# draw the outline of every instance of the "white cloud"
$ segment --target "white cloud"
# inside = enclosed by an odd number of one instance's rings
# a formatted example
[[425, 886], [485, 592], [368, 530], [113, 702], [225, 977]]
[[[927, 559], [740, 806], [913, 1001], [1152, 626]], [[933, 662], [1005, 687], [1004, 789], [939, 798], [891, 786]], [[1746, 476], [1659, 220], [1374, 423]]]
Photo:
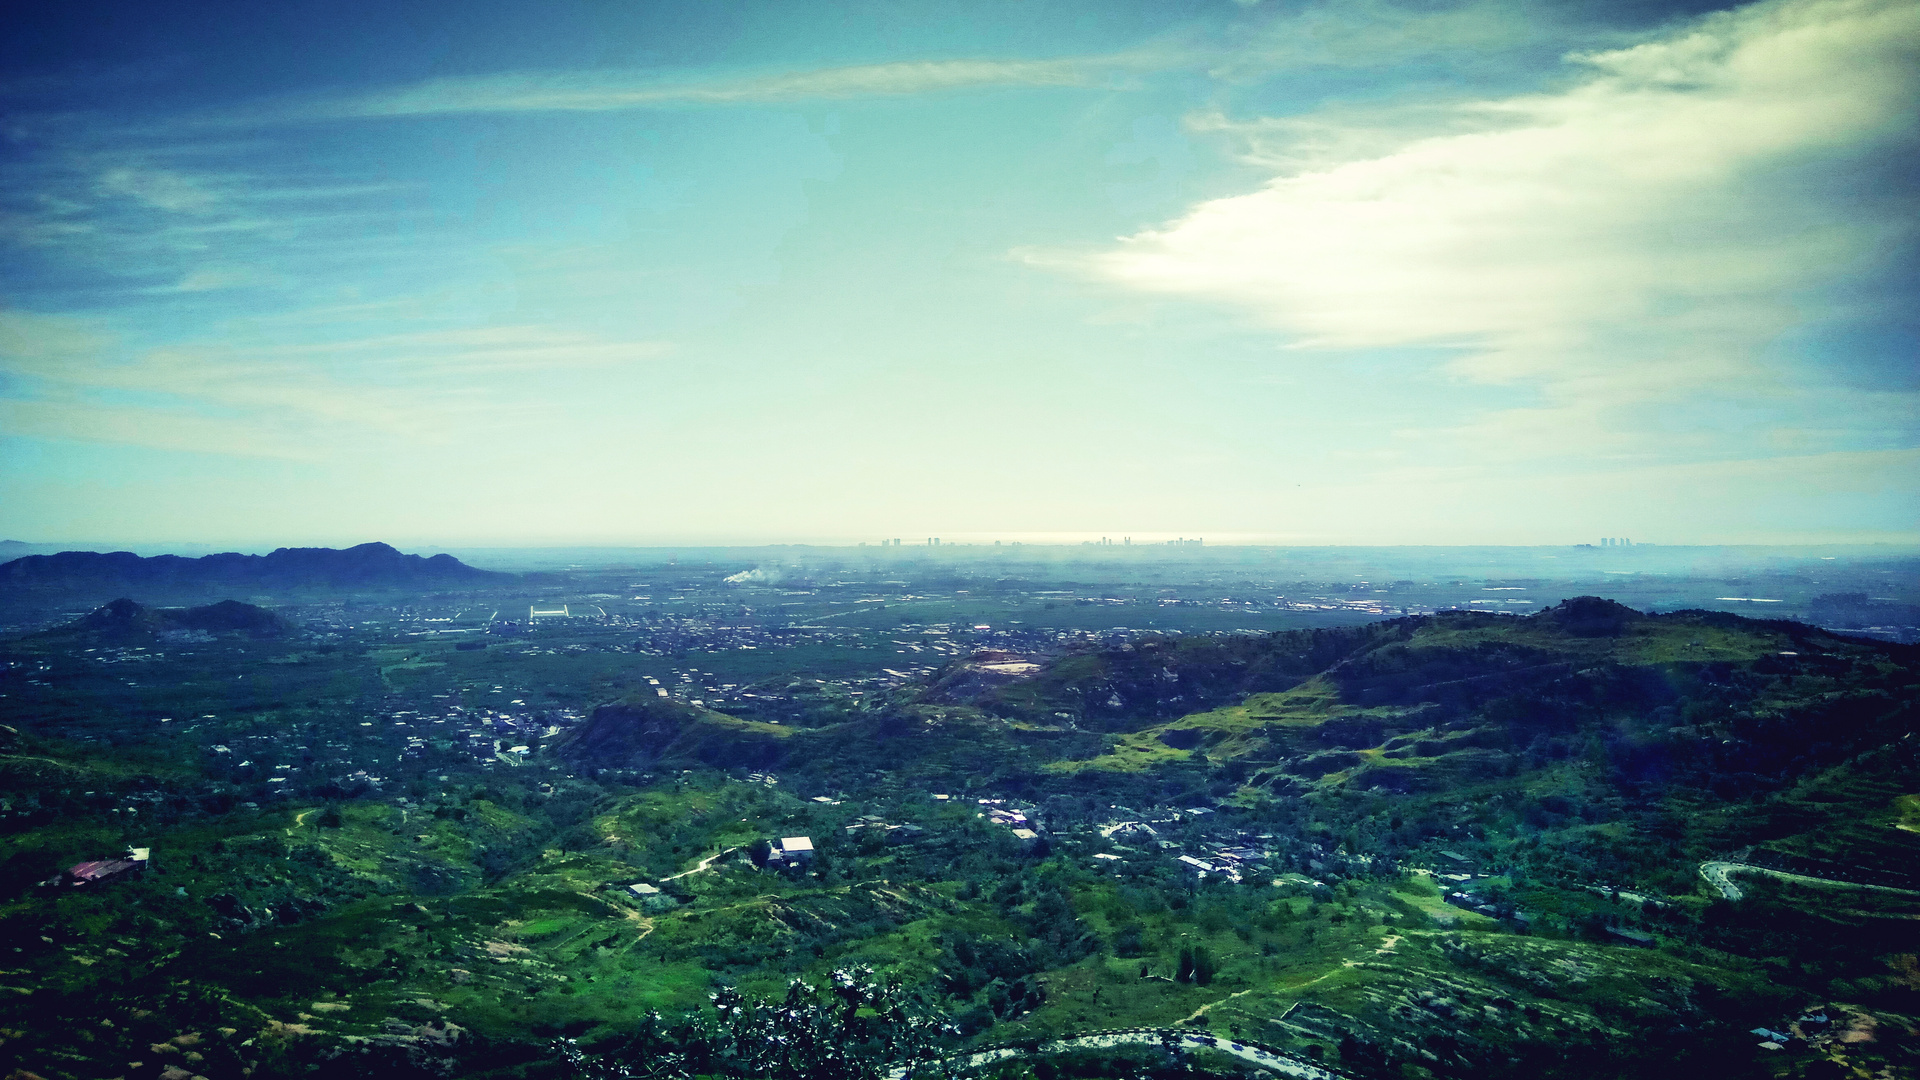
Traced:
[[1215, 300], [1245, 308], [1307, 347], [1356, 348], [1422, 345], [1457, 347], [1456, 371], [1484, 380], [1541, 379], [1558, 407], [1579, 398], [1624, 403], [1756, 373], [1755, 350], [1808, 312], [1808, 293], [1850, 271], [1904, 230], [1903, 217], [1882, 203], [1823, 198], [1821, 185], [1842, 178], [1863, 156], [1912, 142], [1920, 6], [1900, 0], [1779, 0], [1721, 13], [1639, 46], [1570, 58], [1586, 73], [1562, 91], [1476, 103], [1446, 118], [1429, 138], [1371, 126], [1345, 131], [1337, 118], [1299, 118], [1240, 133], [1270, 142], [1310, 132], [1316, 144], [1302, 153], [1266, 145], [1261, 161], [1296, 165], [1255, 193], [1203, 203], [1175, 223], [1125, 239], [1117, 249], [1081, 260], [1035, 253], [1034, 261], [1073, 265], [1130, 288]]

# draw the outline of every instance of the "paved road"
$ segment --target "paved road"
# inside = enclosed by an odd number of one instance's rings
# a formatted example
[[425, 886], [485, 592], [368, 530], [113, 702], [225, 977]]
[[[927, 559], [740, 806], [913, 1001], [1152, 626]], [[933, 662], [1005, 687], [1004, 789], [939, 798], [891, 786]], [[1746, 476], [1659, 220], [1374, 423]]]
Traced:
[[[1216, 1050], [1293, 1080], [1347, 1080], [1342, 1075], [1323, 1067], [1241, 1041], [1204, 1032], [1173, 1029], [1128, 1029], [1070, 1037], [1042, 1044], [1034, 1049], [1007, 1047], [965, 1055], [960, 1061], [962, 1069], [975, 1069], [1000, 1061], [1026, 1056], [1044, 1056], [1076, 1049], [1103, 1049], [1128, 1045], [1163, 1046], [1169, 1036], [1182, 1047]], [[887, 1080], [904, 1080], [909, 1070], [903, 1067], [890, 1072]]]
[[1719, 891], [1723, 898], [1737, 901], [1744, 896], [1743, 890], [1733, 882], [1730, 875], [1734, 872], [1763, 874], [1784, 881], [1862, 889], [1906, 895], [1920, 895], [1920, 892], [1892, 887], [1809, 876], [1749, 864], [1723, 861], [1709, 861], [1701, 865], [1700, 874]]
[[1699, 872], [1725, 899], [1736, 901], [1743, 897], [1743, 892], [1729, 877], [1731, 871], [1744, 868], [1743, 864], [1718, 861], [1709, 861], [1701, 864]]

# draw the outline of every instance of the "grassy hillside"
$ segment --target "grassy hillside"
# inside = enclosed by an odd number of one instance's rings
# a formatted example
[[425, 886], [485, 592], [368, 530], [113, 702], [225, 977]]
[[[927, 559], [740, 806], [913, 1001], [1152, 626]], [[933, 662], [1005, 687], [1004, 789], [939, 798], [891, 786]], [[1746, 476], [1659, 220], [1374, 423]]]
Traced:
[[[312, 1075], [568, 1076], [548, 1042], [564, 1035], [591, 1051], [677, 1053], [695, 1046], [727, 987], [765, 1000], [864, 969], [946, 1023], [950, 1049], [1128, 1026], [1185, 1026], [1263, 1042], [1366, 1078], [1912, 1075], [1920, 1034], [1920, 777], [1916, 650], [1699, 611], [1655, 616], [1582, 599], [1527, 619], [1462, 613], [1317, 632], [1211, 637], [1138, 636], [1030, 657], [967, 658], [805, 726], [739, 718], [633, 685], [612, 660], [541, 698], [507, 683], [501, 658], [428, 646], [225, 640], [149, 661], [138, 646], [100, 651], [41, 698], [45, 711], [0, 734], [0, 859], [12, 875], [0, 905], [0, 1055], [41, 1077], [158, 1076], [173, 1066], [215, 1080]], [[64, 866], [138, 844], [154, 851], [149, 870], [100, 888], [36, 886]], [[1750, 1028], [1784, 1029], [1812, 1009], [1831, 1018], [1783, 1051], [1760, 1050]], [[23, 673], [72, 660], [47, 638], [11, 653]], [[811, 837], [810, 861], [771, 860], [768, 841]], [[1089, 1060], [1045, 1067], [1106, 1076], [1135, 1066]], [[1730, 900], [1702, 864], [1721, 865], [1742, 896]]]

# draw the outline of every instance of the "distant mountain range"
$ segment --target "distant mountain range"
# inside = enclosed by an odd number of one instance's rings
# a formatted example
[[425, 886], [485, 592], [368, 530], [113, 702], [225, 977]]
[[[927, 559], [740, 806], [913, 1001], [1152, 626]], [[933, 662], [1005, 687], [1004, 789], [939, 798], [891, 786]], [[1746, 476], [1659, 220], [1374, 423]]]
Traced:
[[453, 587], [508, 581], [512, 576], [472, 568], [446, 553], [427, 557], [405, 554], [387, 544], [374, 542], [343, 549], [319, 548], [282, 548], [263, 556], [228, 553], [192, 558], [170, 555], [142, 557], [130, 552], [97, 553], [72, 551], [45, 555], [28, 555], [0, 565], [0, 589], [121, 588], [204, 588], [265, 590], [308, 587]]

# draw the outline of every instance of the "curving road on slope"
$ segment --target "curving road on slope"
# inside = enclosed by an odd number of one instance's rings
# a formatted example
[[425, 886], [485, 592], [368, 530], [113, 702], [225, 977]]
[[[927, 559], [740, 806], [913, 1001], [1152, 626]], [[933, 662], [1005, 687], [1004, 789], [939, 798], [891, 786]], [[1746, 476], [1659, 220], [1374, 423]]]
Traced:
[[1739, 901], [1745, 893], [1730, 877], [1735, 872], [1763, 874], [1784, 881], [1800, 883], [1870, 890], [1911, 896], [1920, 894], [1914, 890], [1798, 874], [1750, 864], [1716, 860], [1702, 863], [1699, 872], [1726, 900]]

